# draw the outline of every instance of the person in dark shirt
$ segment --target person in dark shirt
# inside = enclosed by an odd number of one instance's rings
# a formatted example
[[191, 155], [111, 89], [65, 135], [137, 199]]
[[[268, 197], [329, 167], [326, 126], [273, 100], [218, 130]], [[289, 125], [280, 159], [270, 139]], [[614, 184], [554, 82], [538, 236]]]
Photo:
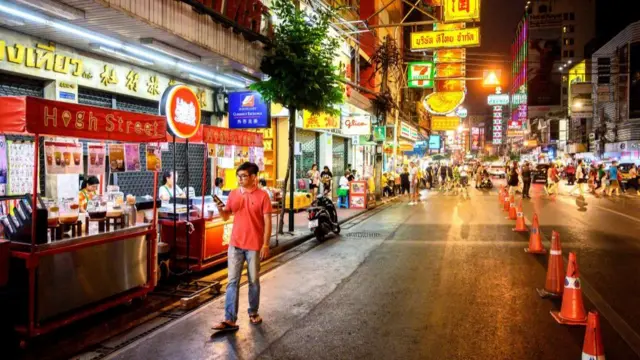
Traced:
[[401, 184], [401, 194], [404, 195], [409, 193], [410, 191], [410, 184], [408, 168], [404, 167], [402, 173], [400, 174]]
[[531, 199], [530, 194], [529, 196], [530, 187], [532, 179], [531, 174], [531, 168], [529, 163], [527, 162], [526, 161], [522, 169], [523, 191], [523, 198], [526, 198]]

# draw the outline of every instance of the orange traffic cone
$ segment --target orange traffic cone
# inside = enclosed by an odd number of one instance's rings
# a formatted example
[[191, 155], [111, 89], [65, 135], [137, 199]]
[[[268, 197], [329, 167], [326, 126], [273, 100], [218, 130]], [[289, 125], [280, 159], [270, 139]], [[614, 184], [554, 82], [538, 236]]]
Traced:
[[513, 195], [511, 195], [509, 203], [509, 214], [508, 219], [511, 220], [517, 220], [517, 213], [515, 199]]
[[551, 311], [551, 314], [558, 323], [569, 325], [587, 325], [587, 317], [583, 302], [581, 285], [576, 257], [575, 253], [571, 252], [569, 256], [567, 271], [565, 279], [561, 311]]
[[507, 191], [505, 191], [504, 196], [503, 210], [506, 212], [508, 212], [510, 208], [510, 200], [509, 195]]
[[524, 232], [528, 231], [527, 227], [526, 226], [522, 208], [522, 200], [521, 200], [516, 210], [517, 214], [516, 219], [516, 227], [512, 230], [516, 232]]
[[559, 235], [556, 231], [552, 231], [552, 235], [550, 255], [548, 261], [548, 266], [545, 285], [544, 289], [537, 289], [538, 294], [542, 297], [560, 297], [562, 294], [564, 286], [563, 277], [564, 266]]
[[539, 230], [539, 223], [537, 214], [534, 213], [532, 225], [529, 242], [529, 247], [524, 249], [525, 252], [535, 254], [546, 254], [546, 250], [543, 246]]
[[499, 204], [501, 208], [504, 206], [504, 196], [505, 198], [504, 190], [504, 186], [502, 186], [500, 190], [498, 192], [498, 198]]
[[605, 360], [605, 355], [601, 337], [599, 316], [598, 312], [589, 312], [588, 315], [587, 326], [583, 346], [582, 359]]

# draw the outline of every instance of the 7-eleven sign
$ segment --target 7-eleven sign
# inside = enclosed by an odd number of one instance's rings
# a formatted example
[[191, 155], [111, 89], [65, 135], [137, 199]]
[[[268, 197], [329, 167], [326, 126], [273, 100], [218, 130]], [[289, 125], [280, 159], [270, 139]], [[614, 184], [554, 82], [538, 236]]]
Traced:
[[408, 87], [413, 88], [433, 88], [434, 68], [434, 63], [430, 61], [420, 61], [418, 62], [410, 62], [408, 65]]

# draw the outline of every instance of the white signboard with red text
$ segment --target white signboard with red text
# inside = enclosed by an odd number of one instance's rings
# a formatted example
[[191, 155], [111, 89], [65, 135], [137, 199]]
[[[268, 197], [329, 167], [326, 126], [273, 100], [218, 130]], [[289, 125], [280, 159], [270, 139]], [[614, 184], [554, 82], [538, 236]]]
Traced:
[[352, 115], [342, 117], [342, 133], [345, 135], [371, 135], [371, 119], [370, 115], [360, 114], [350, 114]]

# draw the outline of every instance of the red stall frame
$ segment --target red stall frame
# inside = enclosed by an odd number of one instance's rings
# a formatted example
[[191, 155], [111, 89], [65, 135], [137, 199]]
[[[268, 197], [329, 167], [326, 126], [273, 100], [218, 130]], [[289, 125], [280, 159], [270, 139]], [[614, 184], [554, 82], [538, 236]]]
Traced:
[[[154, 200], [152, 222], [147, 230], [137, 230], [108, 238], [93, 240], [47, 249], [40, 249], [36, 242], [36, 210], [32, 216], [32, 236], [30, 245], [12, 244], [11, 257], [24, 260], [28, 273], [28, 305], [27, 324], [17, 326], [16, 330], [25, 337], [33, 337], [44, 334], [78, 320], [145, 295], [154, 289], [156, 278], [157, 235], [156, 230], [156, 203]], [[90, 305], [72, 310], [51, 320], [40, 323], [36, 321], [36, 271], [43, 256], [63, 253], [140, 236], [144, 236], [148, 246], [147, 257], [147, 280], [145, 284]], [[59, 136], [108, 141], [119, 141], [141, 143], [161, 142], [166, 140], [166, 117], [143, 114], [29, 97], [0, 97], [0, 134], [29, 135], [34, 137], [34, 158], [32, 204], [38, 204], [39, 152], [40, 136]], [[157, 199], [158, 173], [154, 172], [154, 199]]]

